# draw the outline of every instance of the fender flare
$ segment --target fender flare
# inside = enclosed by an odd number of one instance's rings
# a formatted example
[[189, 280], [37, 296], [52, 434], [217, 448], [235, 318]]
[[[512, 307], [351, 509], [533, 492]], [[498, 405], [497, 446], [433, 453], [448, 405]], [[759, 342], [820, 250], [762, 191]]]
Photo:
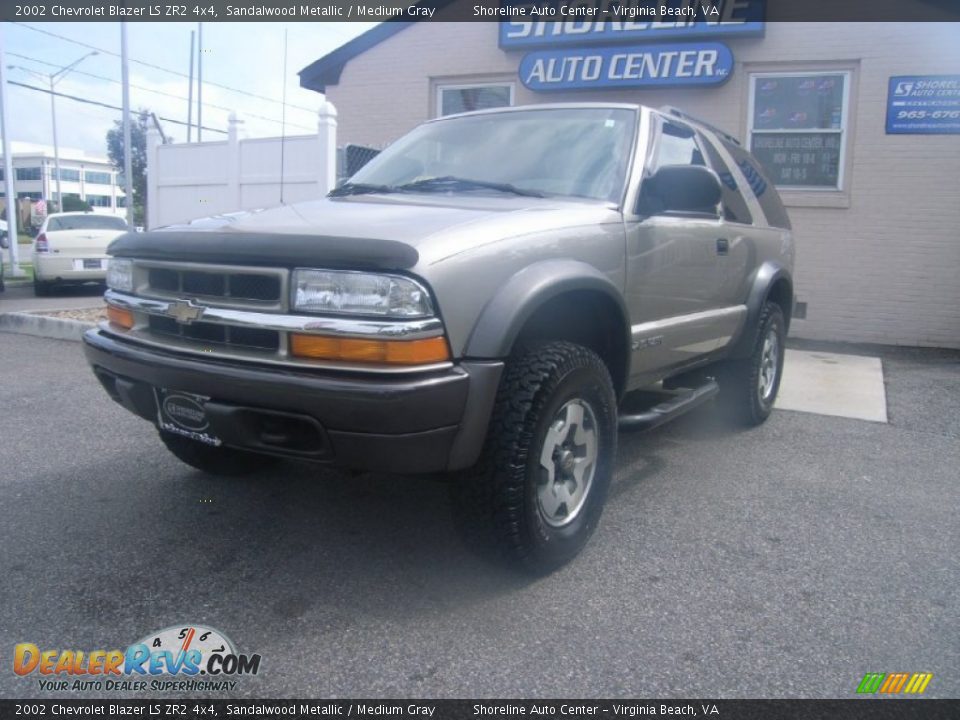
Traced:
[[757, 324], [763, 307], [775, 283], [784, 279], [788, 284], [790, 295], [790, 307], [784, 310], [785, 319], [788, 330], [792, 313], [793, 299], [793, 281], [789, 270], [779, 263], [767, 261], [760, 266], [754, 274], [746, 302], [747, 314], [739, 337], [730, 353], [731, 357], [739, 358], [748, 356], [752, 352], [756, 337]]
[[613, 379], [616, 386], [624, 387], [629, 371], [630, 328], [629, 315], [620, 289], [605, 275], [591, 265], [581, 261], [569, 259], [552, 259], [538, 262], [523, 268], [509, 278], [482, 310], [465, 346], [465, 356], [469, 358], [504, 358], [508, 356], [524, 325], [537, 310], [550, 300], [570, 291], [587, 290], [601, 293], [612, 301], [619, 312], [618, 320], [624, 329], [623, 345], [628, 355], [624, 360], [625, 377]]

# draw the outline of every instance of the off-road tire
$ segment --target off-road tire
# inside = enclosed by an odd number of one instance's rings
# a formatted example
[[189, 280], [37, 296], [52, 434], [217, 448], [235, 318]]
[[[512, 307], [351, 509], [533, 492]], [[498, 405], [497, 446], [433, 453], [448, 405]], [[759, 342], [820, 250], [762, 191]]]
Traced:
[[[781, 382], [785, 351], [785, 319], [781, 308], [777, 303], [767, 302], [762, 308], [753, 347], [749, 356], [738, 360], [728, 361], [718, 368], [718, 380], [720, 387], [719, 399], [722, 410], [734, 421], [744, 426], [755, 426], [764, 422], [771, 414]], [[768, 350], [768, 341], [775, 342], [776, 356], [771, 364], [776, 371], [768, 391], [764, 393], [760, 375], [772, 367], [765, 354]]]
[[272, 456], [249, 452], [224, 446], [215, 447], [172, 433], [160, 431], [160, 436], [167, 449], [181, 461], [208, 474], [218, 476], [240, 476], [252, 474], [267, 468], [277, 463], [280, 459]]
[[[492, 550], [510, 563], [535, 574], [547, 574], [573, 559], [581, 550], [597, 527], [614, 469], [617, 437], [617, 402], [611, 379], [604, 362], [590, 349], [568, 342], [550, 342], [525, 350], [509, 361], [499, 387], [483, 454], [477, 466], [451, 484], [458, 521], [467, 541], [482, 552]], [[596, 449], [591, 478], [578, 485], [585, 488], [583, 498], [571, 504], [580, 508], [569, 518], [553, 519], [553, 525], [546, 518], [538, 491], [548, 488], [548, 471], [541, 467], [545, 441], [563, 434], [554, 428], [570, 429], [570, 443], [589, 434]], [[574, 420], [567, 426], [561, 421], [573, 406], [579, 407], [581, 434]], [[556, 478], [573, 476], [560, 474], [559, 463], [553, 471]], [[572, 509], [561, 504], [560, 515]], [[581, 470], [584, 479], [588, 470]]]

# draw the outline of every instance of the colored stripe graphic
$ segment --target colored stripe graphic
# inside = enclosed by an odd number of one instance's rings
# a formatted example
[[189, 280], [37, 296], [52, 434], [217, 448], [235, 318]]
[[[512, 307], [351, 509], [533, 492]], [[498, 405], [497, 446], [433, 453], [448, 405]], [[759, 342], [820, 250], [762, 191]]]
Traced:
[[904, 691], [909, 694], [919, 694], [923, 693], [933, 676], [931, 673], [914, 673], [907, 685]]
[[856, 691], [858, 693], [876, 693], [878, 690], [885, 677], [885, 673], [866, 673]]
[[881, 687], [879, 692], [885, 694], [894, 694], [899, 693], [908, 678], [908, 673], [892, 673], [887, 676], [886, 680]]
[[866, 673], [855, 691], [862, 694], [897, 694], [903, 692], [909, 694], [922, 694], [933, 678], [933, 673]]

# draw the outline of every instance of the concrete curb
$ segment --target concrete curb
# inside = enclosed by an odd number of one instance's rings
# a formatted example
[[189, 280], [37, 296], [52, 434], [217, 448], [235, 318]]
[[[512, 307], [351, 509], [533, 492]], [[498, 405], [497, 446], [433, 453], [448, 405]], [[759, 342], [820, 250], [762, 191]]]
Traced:
[[85, 331], [95, 327], [95, 323], [51, 317], [24, 312], [0, 313], [0, 332], [15, 333], [47, 338], [79, 342]]

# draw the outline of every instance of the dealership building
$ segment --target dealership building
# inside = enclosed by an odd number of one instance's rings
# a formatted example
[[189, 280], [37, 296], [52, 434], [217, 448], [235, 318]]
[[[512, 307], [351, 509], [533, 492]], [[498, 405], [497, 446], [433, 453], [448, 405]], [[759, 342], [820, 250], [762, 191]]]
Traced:
[[463, 111], [509, 105], [596, 101], [674, 106], [730, 133], [756, 154], [788, 207], [797, 244], [795, 277], [797, 310], [790, 335], [811, 339], [960, 348], [960, 23], [765, 23], [761, 0], [743, 2], [759, 12], [712, 22], [599, 23], [590, 21], [392, 22], [383, 23], [300, 71], [301, 86], [325, 93], [339, 111], [339, 143], [383, 147], [426, 119]]

